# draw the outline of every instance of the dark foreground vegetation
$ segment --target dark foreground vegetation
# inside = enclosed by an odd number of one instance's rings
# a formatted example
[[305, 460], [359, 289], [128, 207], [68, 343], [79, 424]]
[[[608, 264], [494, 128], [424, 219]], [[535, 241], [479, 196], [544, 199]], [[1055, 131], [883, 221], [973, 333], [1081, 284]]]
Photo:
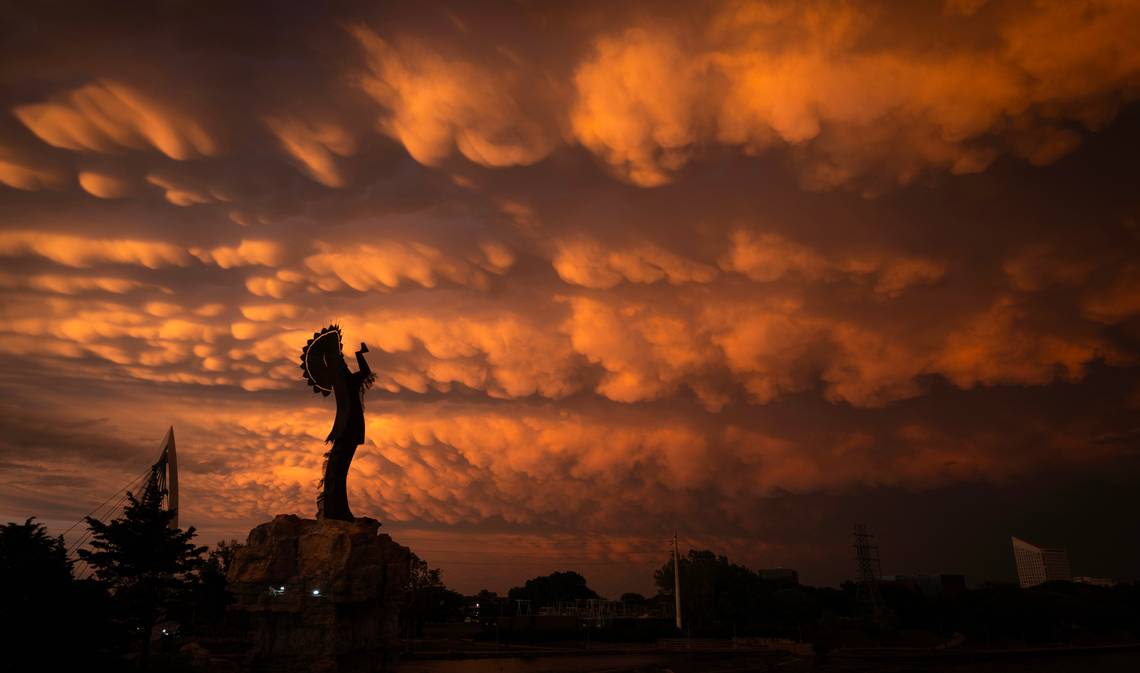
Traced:
[[[754, 572], [710, 551], [691, 551], [681, 561], [682, 612], [694, 635], [761, 635], [819, 642], [846, 642], [855, 637], [870, 642], [910, 641], [942, 642], [959, 633], [970, 642], [999, 648], [1015, 642], [1027, 644], [1140, 639], [1140, 587], [1132, 583], [1109, 587], [1056, 582], [1021, 590], [1016, 584], [991, 583], [970, 591], [964, 585], [930, 588], [911, 584], [886, 582], [879, 585], [883, 605], [877, 618], [872, 616], [858, 598], [858, 586], [849, 582], [836, 589], [767, 581]], [[673, 593], [673, 562], [669, 561], [653, 575], [661, 594]]]
[[[441, 572], [413, 555], [407, 603], [401, 615], [402, 631], [410, 646], [435, 632], [486, 640], [648, 641], [660, 638], [782, 638], [812, 644], [819, 655], [838, 648], [895, 646], [934, 647], [948, 642], [959, 649], [993, 649], [1042, 646], [1126, 643], [1140, 641], [1140, 587], [1134, 584], [1103, 587], [1056, 582], [1029, 589], [994, 583], [971, 590], [961, 586], [931, 591], [904, 584], [883, 583], [881, 608], [871, 614], [852, 583], [838, 589], [801, 586], [792, 581], [774, 581], [712, 552], [693, 550], [681, 559], [683, 634], [673, 626], [673, 564], [670, 560], [654, 573], [658, 593], [650, 598], [629, 592], [615, 602], [602, 599], [580, 574], [569, 571], [533, 578], [502, 596], [488, 590], [469, 597], [446, 588]], [[53, 538], [34, 520], [0, 526], [1, 647], [8, 656], [4, 670], [202, 670], [193, 657], [203, 643], [224, 659], [209, 659], [209, 670], [239, 670], [243, 648], [241, 624], [233, 624], [225, 608], [232, 601], [226, 586], [226, 570], [239, 543], [223, 541], [211, 549], [194, 545], [195, 530], [170, 527], [172, 514], [162, 509], [161, 494], [151, 489], [138, 498], [132, 494], [121, 518], [106, 524], [89, 519], [91, 546], [70, 559], [62, 538]]]
[[[699, 638], [778, 638], [814, 644], [818, 653], [841, 647], [935, 647], [947, 644], [976, 649], [1140, 642], [1140, 586], [1129, 584], [1104, 587], [1057, 581], [1024, 590], [1013, 584], [991, 583], [969, 590], [964, 584], [932, 589], [902, 582], [883, 582], [879, 587], [883, 603], [875, 615], [859, 599], [858, 587], [850, 582], [837, 589], [803, 586], [793, 582], [763, 579], [760, 574], [707, 550], [693, 550], [681, 558], [681, 586], [684, 633], [678, 633], [673, 623], [673, 561], [668, 561], [653, 574], [658, 593], [651, 598], [625, 593], [601, 625], [588, 619], [579, 620], [574, 638], [585, 639], [584, 628], [593, 628], [593, 640], [670, 638], [681, 635]], [[598, 598], [577, 573], [555, 573], [511, 590], [505, 599], [487, 591], [476, 598], [484, 636], [498, 639], [543, 640], [572, 635], [554, 621], [545, 634], [541, 619], [520, 620], [519, 600], [528, 601], [530, 614], [570, 613], [589, 614], [588, 598]], [[433, 621], [459, 621], [464, 615], [458, 608], [449, 614], [433, 614]]]
[[[756, 636], [779, 637], [816, 643], [823, 649], [840, 645], [935, 645], [953, 639], [977, 647], [998, 647], [1140, 641], [1140, 587], [1134, 584], [1104, 587], [1057, 581], [1024, 590], [1013, 584], [989, 583], [973, 590], [960, 585], [933, 589], [905, 583], [885, 582], [879, 586], [883, 605], [876, 616], [858, 598], [858, 586], [846, 582], [840, 589], [820, 588], [763, 580], [759, 574], [708, 551], [692, 551], [681, 559], [682, 611], [694, 636]], [[672, 596], [673, 566], [671, 560], [655, 573], [656, 584], [662, 594]]]

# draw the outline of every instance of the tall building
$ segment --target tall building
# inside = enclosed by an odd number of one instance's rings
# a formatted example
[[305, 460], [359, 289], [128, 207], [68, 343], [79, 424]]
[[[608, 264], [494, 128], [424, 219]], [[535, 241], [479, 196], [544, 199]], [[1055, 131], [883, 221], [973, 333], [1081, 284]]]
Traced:
[[1050, 581], [1059, 580], [1072, 581], [1072, 576], [1067, 551], [1063, 549], [1039, 547], [1016, 537], [1011, 537], [1011, 541], [1020, 585], [1023, 588], [1035, 586]]

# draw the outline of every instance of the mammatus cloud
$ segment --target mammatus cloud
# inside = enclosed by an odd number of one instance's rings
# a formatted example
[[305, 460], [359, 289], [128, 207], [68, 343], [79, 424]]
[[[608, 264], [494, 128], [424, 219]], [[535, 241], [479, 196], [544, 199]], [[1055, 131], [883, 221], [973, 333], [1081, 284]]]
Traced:
[[[561, 246], [549, 263], [566, 284], [546, 292], [440, 299], [429, 308], [414, 304], [388, 309], [377, 298], [407, 286], [432, 290], [445, 281], [452, 292], [488, 293], [492, 276], [510, 280], [512, 254], [493, 245], [478, 245], [464, 256], [421, 244], [394, 243], [340, 247], [317, 242], [315, 253], [298, 257], [275, 241], [248, 239], [207, 249], [140, 241], [103, 241], [11, 231], [0, 238], [0, 255], [34, 254], [70, 268], [126, 263], [154, 270], [197, 263], [244, 274], [244, 291], [255, 297], [290, 299], [288, 304], [247, 303], [238, 309], [203, 299], [199, 306], [162, 300], [137, 307], [125, 302], [98, 304], [76, 300], [51, 303], [57, 318], [37, 318], [24, 333], [74, 340], [64, 351], [99, 355], [115, 365], [138, 367], [140, 354], [164, 348], [161, 365], [178, 376], [223, 380], [256, 389], [289, 387], [295, 373], [288, 365], [307, 334], [296, 326], [329, 321], [321, 305], [343, 291], [358, 292], [350, 310], [338, 312], [341, 323], [390, 356], [378, 382], [390, 391], [450, 391], [455, 383], [494, 397], [521, 398], [537, 394], [554, 400], [585, 390], [619, 403], [652, 401], [691, 390], [710, 411], [720, 409], [742, 391], [745, 399], [762, 404], [821, 385], [827, 399], [860, 407], [875, 407], [923, 394], [920, 377], [939, 374], [960, 387], [1002, 384], [1044, 385], [1056, 380], [1077, 380], [1095, 359], [1125, 366], [1134, 359], [1104, 335], [1099, 325], [1135, 314], [1122, 278], [1086, 302], [1092, 321], [1055, 326], [1035, 315], [1026, 300], [1003, 294], [947, 322], [930, 326], [926, 314], [848, 312], [852, 300], [876, 309], [930, 287], [945, 275], [944, 263], [916, 256], [865, 252], [835, 259], [778, 235], [732, 231], [719, 264], [753, 283], [744, 295], [735, 279], [717, 274], [716, 267], [666, 252], [649, 244], [610, 250], [596, 243]], [[146, 284], [136, 279], [44, 276], [23, 285], [69, 294], [91, 289], [121, 294]], [[618, 294], [575, 294], [572, 288], [607, 289], [627, 280], [633, 287], [668, 279], [654, 294], [639, 299]], [[179, 344], [189, 338], [236, 340], [231, 346], [192, 352]], [[846, 292], [847, 304], [808, 298], [817, 292]], [[1011, 287], [1024, 290], [1028, 281], [1015, 271]], [[1006, 273], [1024, 263], [1017, 257], [1005, 264]], [[301, 261], [294, 272], [282, 267], [290, 258]]]
[[510, 252], [493, 244], [476, 253], [468, 260], [450, 258], [439, 249], [425, 244], [409, 244], [393, 241], [376, 245], [364, 244], [349, 248], [323, 243], [317, 244], [318, 252], [305, 258], [304, 266], [318, 278], [317, 285], [326, 291], [346, 286], [358, 291], [397, 288], [407, 280], [426, 288], [435, 287], [441, 279], [465, 286], [485, 288], [488, 282], [487, 273], [503, 273], [510, 268]]
[[180, 246], [158, 241], [119, 239], [100, 239], [62, 234], [55, 234], [30, 231], [7, 230], [0, 233], [0, 255], [7, 257], [29, 254], [36, 255], [61, 265], [72, 267], [87, 267], [100, 263], [134, 264], [153, 269], [169, 265], [185, 265], [190, 257]]
[[295, 357], [315, 328], [339, 322], [350, 346], [365, 340], [377, 381], [367, 395], [369, 429], [350, 478], [354, 503], [429, 548], [488, 555], [501, 574], [457, 564], [464, 589], [509, 587], [522, 566], [486, 541], [535, 550], [534, 572], [549, 572], [571, 546], [587, 561], [637, 567], [643, 582], [667, 527], [704, 529], [707, 543], [767, 564], [833, 563], [821, 553], [823, 523], [852, 516], [828, 497], [863, 503], [868, 489], [924, 490], [1027, 481], [1039, 470], [1101, 468], [1133, 451], [1140, 303], [1134, 178], [1118, 151], [1136, 137], [1137, 18], [1134, 3], [964, 3], [920, 5], [727, 2], [596, 13], [574, 6], [455, 8], [417, 23], [381, 7], [364, 16], [339, 8], [286, 27], [232, 8], [225, 31], [204, 31], [200, 18], [145, 41], [131, 21], [44, 41], [33, 55], [5, 44], [0, 129], [0, 355], [6, 363], [0, 385], [13, 405], [0, 434], [0, 507], [14, 519], [44, 512], [75, 521], [147, 461], [164, 428], [173, 422], [185, 447], [187, 520], [231, 536], [280, 511], [310, 512], [331, 408], [299, 379]]
[[559, 242], [552, 263], [560, 278], [566, 282], [591, 288], [610, 288], [623, 281], [638, 283], [653, 283], [663, 279], [673, 284], [709, 282], [716, 277], [717, 271], [713, 266], [689, 260], [652, 244], [643, 244], [624, 249], [610, 249], [593, 241], [585, 240]]
[[160, 172], [151, 174], [146, 176], [146, 182], [162, 191], [165, 199], [172, 204], [181, 207], [231, 201], [228, 196], [212, 188], [201, 185], [194, 185], [170, 174]]
[[1119, 105], [1135, 96], [1140, 53], [1134, 46], [1137, 7], [1127, 2], [1059, 3], [1007, 11], [995, 25], [953, 24], [937, 48], [908, 47], [905, 26], [874, 4], [778, 3], [731, 2], [719, 4], [708, 20], [695, 26], [665, 20], [597, 38], [594, 52], [574, 70], [576, 97], [570, 116], [575, 136], [621, 175], [642, 187], [667, 183], [704, 146], [723, 143], [754, 154], [780, 144], [796, 148], [801, 179], [808, 188], [827, 189], [869, 176], [905, 184], [930, 167], [958, 174], [982, 171], [1003, 151], [1011, 151], [1036, 164], [1048, 164], [1075, 148], [1080, 138], [1070, 123], [1098, 129]]
[[323, 122], [313, 124], [297, 119], [287, 119], [269, 118], [264, 121], [277, 137], [285, 151], [299, 162], [302, 169], [315, 180], [329, 187], [345, 187], [345, 179], [337, 165], [337, 157], [345, 157], [354, 154], [356, 150], [356, 141], [346, 130], [335, 124]]
[[534, 94], [528, 87], [543, 86], [542, 81], [524, 80], [518, 63], [500, 54], [500, 68], [494, 69], [446, 57], [424, 43], [414, 40], [399, 40], [393, 45], [363, 25], [350, 30], [366, 53], [368, 71], [359, 78], [359, 86], [384, 109], [379, 122], [380, 129], [400, 141], [416, 161], [435, 166], [454, 150], [476, 164], [493, 167], [532, 164], [547, 155], [554, 145], [555, 135], [543, 120], [530, 117], [521, 96]]
[[215, 139], [192, 117], [133, 88], [118, 82], [106, 81], [78, 87], [49, 102], [21, 105], [13, 109], [13, 113], [32, 133], [51, 146], [76, 151], [113, 152], [125, 149], [154, 149], [173, 159], [179, 160], [215, 155], [220, 151]]
[[11, 188], [31, 191], [56, 188], [61, 186], [63, 182], [58, 172], [42, 165], [37, 165], [7, 154], [0, 149], [0, 184]]
[[258, 265], [271, 267], [280, 265], [285, 260], [285, 254], [280, 243], [270, 240], [254, 240], [244, 239], [236, 246], [220, 246], [209, 249], [192, 248], [189, 252], [203, 262], [215, 264], [223, 269], [236, 267]]
[[[563, 147], [584, 146], [621, 178], [647, 188], [672, 182], [680, 170], [722, 146], [749, 155], [790, 150], [801, 183], [811, 190], [853, 186], [870, 195], [912, 181], [925, 172], [978, 173], [1003, 154], [1012, 154], [1034, 165], [1047, 165], [1075, 149], [1085, 132], [1101, 128], [1137, 94], [1140, 63], [1134, 27], [1140, 20], [1134, 3], [1118, 0], [1088, 0], [1065, 3], [994, 3], [985, 11], [971, 3], [924, 7], [904, 16], [887, 3], [767, 2], [728, 0], [711, 4], [698, 18], [672, 7], [605, 25], [590, 25], [558, 59], [489, 40], [475, 45], [431, 33], [381, 34], [365, 21], [346, 17], [337, 29], [358, 45], [360, 60], [324, 81], [311, 83], [313, 98], [342, 97], [342, 108], [362, 109], [360, 95], [372, 100], [371, 127], [351, 115], [297, 114], [273, 99], [255, 102], [247, 121], [274, 138], [281, 154], [319, 184], [341, 189], [348, 180], [340, 161], [357, 153], [362, 136], [377, 131], [398, 141], [419, 163], [436, 167], [454, 153], [479, 166], [498, 168], [533, 164]], [[145, 87], [98, 75], [88, 83], [12, 107], [12, 114], [35, 136], [51, 146], [81, 152], [110, 153], [152, 149], [176, 161], [217, 156], [223, 151], [218, 130], [157, 87]], [[38, 169], [9, 161], [3, 173], [25, 190], [48, 183]], [[938, 41], [916, 45], [912, 35], [930, 29], [937, 22]], [[212, 117], [226, 117], [230, 112], [213, 108]]]
[[911, 285], [934, 283], [945, 274], [945, 264], [939, 261], [920, 257], [879, 252], [862, 252], [850, 253], [837, 259], [830, 259], [814, 250], [774, 233], [758, 233], [745, 229], [738, 229], [733, 233], [731, 249], [720, 261], [721, 267], [727, 271], [736, 271], [757, 282], [773, 282], [791, 274], [802, 281], [814, 282], [839, 279], [844, 276], [869, 282], [875, 293], [887, 297], [896, 297]]
[[93, 196], [106, 199], [120, 198], [128, 195], [132, 190], [132, 185], [128, 180], [101, 172], [93, 171], [81, 171], [78, 175], [78, 182], [83, 189]]

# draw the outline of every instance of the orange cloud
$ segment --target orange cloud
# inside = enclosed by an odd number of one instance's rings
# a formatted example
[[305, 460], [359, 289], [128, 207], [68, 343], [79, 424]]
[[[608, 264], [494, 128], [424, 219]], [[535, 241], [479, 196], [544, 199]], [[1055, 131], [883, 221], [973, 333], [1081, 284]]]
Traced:
[[717, 274], [715, 267], [690, 260], [649, 243], [639, 244], [623, 250], [608, 249], [594, 241], [580, 239], [556, 243], [557, 249], [552, 263], [559, 276], [566, 282], [592, 288], [610, 288], [625, 280], [634, 283], [653, 283], [664, 279], [673, 284], [691, 283], [706, 283], [714, 279]]
[[10, 289], [34, 289], [58, 294], [69, 295], [90, 291], [98, 291], [116, 294], [122, 294], [135, 289], [146, 286], [146, 284], [131, 279], [105, 276], [70, 276], [53, 274], [20, 275], [14, 274], [0, 274], [0, 286]]
[[258, 240], [242, 239], [238, 246], [219, 246], [208, 250], [200, 248], [192, 248], [188, 251], [203, 262], [215, 264], [224, 269], [253, 265], [270, 266], [277, 266], [281, 264], [284, 258], [284, 252], [280, 243], [268, 240]]
[[508, 249], [498, 244], [483, 243], [473, 261], [450, 255], [436, 247], [423, 243], [404, 243], [391, 241], [382, 243], [342, 246], [321, 242], [316, 243], [318, 252], [303, 259], [305, 268], [315, 276], [314, 283], [323, 290], [329, 291], [345, 286], [361, 292], [376, 289], [386, 290], [399, 287], [407, 281], [429, 288], [436, 286], [441, 279], [464, 286], [485, 289], [489, 281], [485, 269], [497, 274], [507, 270], [514, 259]]
[[163, 190], [165, 199], [174, 205], [183, 207], [214, 202], [230, 200], [227, 196], [218, 191], [205, 187], [191, 185], [179, 178], [166, 174], [151, 174], [146, 177], [147, 182], [158, 187]]
[[0, 255], [11, 256], [33, 254], [66, 266], [85, 267], [100, 263], [134, 264], [152, 269], [170, 265], [183, 266], [188, 263], [189, 255], [184, 248], [166, 242], [125, 239], [100, 239], [61, 234], [53, 234], [30, 231], [9, 230], [0, 232]]
[[[739, 146], [754, 154], [779, 143], [797, 148], [802, 181], [810, 188], [833, 188], [878, 172], [905, 184], [927, 168], [943, 168], [957, 174], [982, 171], [1004, 147], [985, 136], [1005, 137], [1009, 147], [1035, 164], [1050, 163], [1074, 148], [1080, 137], [1057, 124], [1060, 119], [1092, 124], [1103, 121], [1084, 112], [1090, 99], [1100, 99], [1104, 111], [1136, 95], [1135, 76], [1140, 70], [1140, 53], [1126, 28], [1140, 20], [1131, 2], [1091, 2], [1047, 5], [1042, 11], [1012, 12], [987, 48], [968, 41], [927, 50], [907, 50], [889, 37], [872, 42], [864, 39], [871, 31], [909, 30], [875, 18], [873, 8], [851, 5], [730, 2], [717, 4], [708, 21], [694, 30], [662, 20], [596, 39], [593, 53], [578, 66], [574, 80], [576, 96], [570, 115], [575, 137], [629, 181], [645, 187], [667, 183], [705, 143]], [[1061, 51], [1046, 46], [1064, 42]]]
[[301, 273], [286, 269], [281, 269], [270, 275], [261, 276], [257, 275], [249, 276], [245, 281], [246, 290], [254, 296], [281, 299], [301, 290], [304, 277]]
[[615, 306], [607, 302], [578, 297], [569, 299], [572, 314], [562, 328], [568, 335], [575, 351], [601, 366], [605, 373], [596, 390], [601, 394], [619, 402], [632, 402], [652, 399], [675, 392], [680, 384], [700, 375], [716, 357], [699, 325], [684, 313], [636, 303]]
[[99, 198], [110, 199], [125, 197], [132, 192], [131, 183], [127, 180], [101, 172], [93, 171], [81, 171], [78, 175], [78, 182], [83, 189], [90, 194]]
[[62, 182], [61, 176], [54, 170], [10, 156], [0, 155], [0, 184], [16, 189], [32, 191], [59, 187]]
[[471, 161], [485, 166], [498, 167], [532, 164], [547, 155], [553, 147], [555, 138], [547, 124], [530, 116], [520, 98], [526, 86], [533, 86], [534, 82], [525, 83], [512, 74], [513, 63], [495, 69], [453, 58], [448, 58], [424, 44], [413, 40], [400, 40], [391, 44], [364, 26], [355, 26], [350, 31], [366, 53], [369, 70], [360, 77], [359, 83], [363, 90], [385, 109], [381, 122], [381, 130], [402, 143], [412, 157], [425, 165], [437, 165], [455, 150]]
[[[1095, 469], [1134, 450], [1140, 272], [1125, 143], [1135, 136], [1137, 87], [1136, 2], [1001, 3], [955, 0], [906, 8], [874, 0], [846, 3], [724, 1], [693, 11], [654, 3], [652, 11], [585, 12], [576, 4], [461, 10], [415, 22], [386, 5], [361, 16], [349, 5], [318, 14], [301, 30], [236, 9], [220, 12], [225, 31], [192, 21], [174, 42], [139, 38], [136, 24], [101, 19], [20, 55], [1, 94], [13, 123], [0, 126], [0, 260], [0, 350], [9, 409], [0, 416], [0, 464], [15, 465], [0, 503], [15, 519], [51, 508], [70, 524], [149, 459], [165, 426], [175, 423], [184, 452], [186, 521], [237, 536], [278, 512], [311, 513], [333, 401], [310, 394], [295, 365], [298, 351], [319, 325], [341, 323], [349, 349], [365, 340], [377, 382], [366, 394], [368, 433], [348, 481], [358, 513], [382, 517], [397, 537], [491, 558], [501, 575], [469, 573], [464, 581], [518, 583], [521, 566], [494, 546], [526, 543], [558, 560], [569, 545], [596, 564], [660, 557], [665, 527], [705, 530], [701, 543], [769, 560], [781, 532], [805, 536], [803, 557], [817, 556], [833, 495], [845, 509], [867, 490], [916, 490], [1016, 477], [1029, 484], [1041, 468]], [[145, 61], [122, 62], [112, 44], [149, 45]], [[41, 22], [48, 32], [83, 13]]]
[[944, 349], [935, 360], [935, 366], [959, 387], [1008, 383], [1036, 385], [1046, 384], [1058, 378], [1071, 381], [1079, 380], [1093, 359], [1099, 357], [1122, 363], [1127, 358], [1094, 331], [1086, 329], [1073, 335], [1052, 333], [1034, 326], [1029, 312], [1011, 299], [1003, 297], [998, 299], [989, 309], [948, 335]]
[[299, 163], [305, 173], [318, 182], [329, 187], [343, 187], [346, 183], [345, 179], [337, 165], [336, 157], [349, 157], [356, 152], [356, 141], [347, 130], [335, 124], [323, 122], [311, 124], [298, 119], [266, 118], [265, 123], [277, 137], [283, 149]]
[[791, 276], [798, 276], [798, 280], [813, 282], [850, 276], [859, 279], [871, 279], [874, 292], [887, 297], [897, 297], [910, 286], [934, 283], [945, 274], [945, 264], [939, 261], [910, 255], [890, 254], [879, 252], [856, 254], [832, 259], [810, 248], [778, 234], [738, 229], [732, 233], [730, 250], [722, 257], [720, 265], [724, 270], [742, 273], [753, 281], [772, 282]]
[[14, 108], [13, 113], [31, 132], [49, 145], [76, 151], [112, 152], [122, 149], [156, 149], [168, 157], [180, 160], [219, 154], [219, 148], [215, 140], [199, 122], [173, 106], [159, 101], [131, 87], [118, 82], [104, 81], [79, 87], [50, 102], [21, 105]]
[[772, 233], [756, 233], [743, 229], [738, 229], [733, 233], [731, 250], [720, 263], [724, 270], [742, 273], [754, 281], [767, 282], [778, 280], [790, 272], [809, 280], [817, 278], [830, 266], [822, 256], [809, 248]]
[[1122, 267], [1111, 281], [1102, 289], [1089, 291], [1083, 302], [1084, 313], [1092, 319], [1109, 324], [1118, 323], [1140, 314], [1140, 265], [1129, 264]]

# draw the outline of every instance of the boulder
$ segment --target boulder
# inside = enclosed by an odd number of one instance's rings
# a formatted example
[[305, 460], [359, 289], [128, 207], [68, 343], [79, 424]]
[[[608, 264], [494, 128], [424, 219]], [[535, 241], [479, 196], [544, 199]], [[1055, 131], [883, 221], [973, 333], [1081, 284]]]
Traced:
[[351, 522], [325, 519], [303, 519], [294, 515], [278, 515], [270, 522], [259, 525], [249, 532], [247, 544], [237, 551], [226, 576], [236, 601], [229, 609], [244, 616], [249, 625], [252, 644], [251, 660], [281, 670], [318, 670], [371, 673], [392, 668], [398, 651], [398, 614], [405, 601], [410, 567], [410, 550], [394, 542], [388, 535], [378, 533], [380, 522], [363, 517]]

